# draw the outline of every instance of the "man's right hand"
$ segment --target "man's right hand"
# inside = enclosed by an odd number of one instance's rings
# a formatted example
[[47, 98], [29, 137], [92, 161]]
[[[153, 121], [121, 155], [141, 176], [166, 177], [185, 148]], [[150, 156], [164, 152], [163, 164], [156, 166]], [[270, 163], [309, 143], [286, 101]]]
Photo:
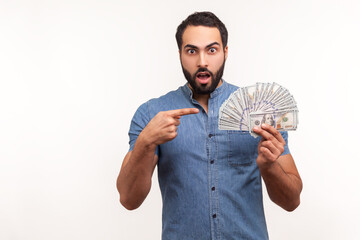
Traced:
[[158, 160], [158, 156], [154, 154], [157, 145], [164, 143], [173, 139], [177, 136], [177, 126], [179, 126], [181, 116], [191, 114], [195, 114], [200, 111], [196, 108], [186, 108], [161, 112], [160, 112], [150, 121], [140, 134], [135, 144], [133, 151], [128, 152], [123, 161], [117, 181], [117, 187], [120, 194], [120, 201], [124, 207], [130, 210], [135, 209], [141, 205], [149, 192], [151, 187], [151, 178], [157, 162]]
[[179, 109], [167, 111], [159, 112], [148, 124], [141, 133], [142, 136], [147, 143], [156, 147], [156, 146], [172, 140], [177, 136], [177, 128], [180, 124], [180, 120], [181, 116], [192, 114], [196, 114], [200, 111], [196, 108], [182, 108], [184, 109]]

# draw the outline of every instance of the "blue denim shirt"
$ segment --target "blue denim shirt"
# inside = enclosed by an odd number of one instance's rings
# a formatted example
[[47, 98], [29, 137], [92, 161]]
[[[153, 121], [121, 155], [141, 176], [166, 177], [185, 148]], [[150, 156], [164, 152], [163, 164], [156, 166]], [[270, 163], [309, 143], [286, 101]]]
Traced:
[[[222, 104], [238, 87], [223, 81], [223, 84], [212, 93], [208, 101], [208, 114], [192, 96], [192, 91], [185, 85], [159, 98], [150, 100], [139, 107], [132, 120], [129, 133], [130, 141], [130, 150], [132, 150], [139, 134], [151, 119], [160, 111], [164, 111], [185, 108], [198, 108], [200, 113], [181, 117], [177, 137], [173, 140], [158, 146], [156, 152], [159, 158], [158, 165], [158, 176], [163, 202], [162, 223], [162, 240], [183, 240], [222, 239], [226, 240], [235, 239], [268, 239], [268, 236], [263, 207], [261, 176], [256, 163], [257, 154], [257, 146], [260, 138], [255, 139], [250, 134], [237, 131], [218, 130], [219, 109]], [[286, 142], [284, 154], [288, 154], [287, 133], [282, 131], [282, 135]]]

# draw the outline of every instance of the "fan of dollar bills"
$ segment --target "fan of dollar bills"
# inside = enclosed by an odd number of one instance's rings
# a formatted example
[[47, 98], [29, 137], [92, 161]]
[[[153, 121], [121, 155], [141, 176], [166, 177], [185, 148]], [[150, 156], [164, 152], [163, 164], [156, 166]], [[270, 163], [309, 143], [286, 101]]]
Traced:
[[233, 92], [227, 100], [221, 105], [219, 112], [219, 130], [230, 130], [249, 131], [252, 136], [256, 137], [259, 136], [252, 131], [254, 126], [261, 126], [262, 122], [268, 124], [280, 131], [296, 130], [298, 123], [298, 110], [294, 98], [287, 89], [276, 83], [257, 83], [254, 85], [240, 88]]

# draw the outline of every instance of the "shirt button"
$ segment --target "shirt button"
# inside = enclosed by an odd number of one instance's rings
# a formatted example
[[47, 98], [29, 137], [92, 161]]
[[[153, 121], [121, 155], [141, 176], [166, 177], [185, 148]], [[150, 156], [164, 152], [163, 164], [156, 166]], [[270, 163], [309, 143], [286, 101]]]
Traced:
[[213, 214], [212, 217], [215, 218], [216, 218], [216, 214]]
[[215, 187], [212, 187], [211, 190], [214, 191], [215, 191]]
[[209, 138], [213, 138], [211, 137], [214, 135], [210, 134], [208, 136]]
[[213, 164], [214, 162], [214, 160], [211, 160], [210, 163]]

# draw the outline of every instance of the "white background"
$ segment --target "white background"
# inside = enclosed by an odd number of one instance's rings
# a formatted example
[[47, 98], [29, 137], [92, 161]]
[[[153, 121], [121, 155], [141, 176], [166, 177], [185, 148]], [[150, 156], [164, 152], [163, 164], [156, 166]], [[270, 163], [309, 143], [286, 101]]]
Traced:
[[276, 82], [288, 88], [298, 102], [300, 121], [298, 131], [289, 133], [289, 145], [304, 183], [300, 206], [292, 214], [271, 203], [264, 189], [264, 201], [270, 239], [283, 240], [326, 239], [359, 239], [360, 233], [358, 222], [360, 216], [359, 135], [360, 23], [360, 5], [358, 1], [320, 0], [286, 1], [147, 1], [82, 1], [78, 0], [56, 1], [8, 1], [0, 0], [0, 239], [8, 240], [119, 239], [161, 239], [161, 199], [155, 170], [151, 192], [141, 207], [134, 211], [127, 211], [120, 204], [115, 184], [122, 160], [128, 149], [128, 130], [131, 118], [139, 105], [147, 100], [164, 94], [186, 83], [181, 70], [174, 34], [179, 23], [194, 11], [211, 10], [227, 25], [229, 36], [229, 55], [225, 69], [224, 79], [239, 86], [251, 85], [256, 82]]

